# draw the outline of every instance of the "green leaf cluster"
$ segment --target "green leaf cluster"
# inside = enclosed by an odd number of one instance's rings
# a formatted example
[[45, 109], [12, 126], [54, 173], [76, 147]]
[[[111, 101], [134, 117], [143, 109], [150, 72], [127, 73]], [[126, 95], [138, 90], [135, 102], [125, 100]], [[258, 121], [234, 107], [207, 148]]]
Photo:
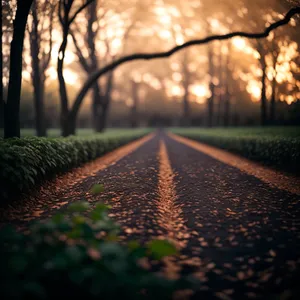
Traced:
[[86, 202], [77, 202], [68, 206], [67, 213], [55, 215], [52, 219], [34, 224], [30, 228], [30, 233], [25, 234], [8, 227], [0, 230], [0, 264], [1, 268], [0, 281], [1, 299], [54, 299], [58, 297], [65, 297], [79, 299], [171, 299], [174, 291], [189, 286], [188, 280], [169, 280], [143, 267], [140, 260], [156, 261], [166, 256], [177, 254], [177, 250], [171, 243], [161, 240], [142, 245], [135, 241], [124, 243], [119, 241], [120, 227], [107, 216], [109, 207], [100, 202], [92, 207]]

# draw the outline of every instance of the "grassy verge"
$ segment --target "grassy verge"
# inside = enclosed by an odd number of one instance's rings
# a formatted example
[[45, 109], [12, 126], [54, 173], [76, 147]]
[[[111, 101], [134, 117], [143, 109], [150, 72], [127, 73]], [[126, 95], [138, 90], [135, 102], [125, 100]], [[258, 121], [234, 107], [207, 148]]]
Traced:
[[300, 172], [300, 127], [275, 127], [257, 128], [214, 128], [210, 129], [198, 128], [173, 128], [169, 130], [176, 134], [201, 142], [220, 148], [236, 153], [245, 157], [285, 171], [296, 173]]
[[150, 132], [150, 129], [138, 129], [136, 130], [116, 130], [102, 134], [63, 138], [46, 138], [28, 137], [17, 139], [0, 140], [0, 199], [5, 201], [13, 198], [30, 189], [44, 180], [63, 172], [69, 171], [71, 168], [77, 167], [129, 142], [139, 138]]

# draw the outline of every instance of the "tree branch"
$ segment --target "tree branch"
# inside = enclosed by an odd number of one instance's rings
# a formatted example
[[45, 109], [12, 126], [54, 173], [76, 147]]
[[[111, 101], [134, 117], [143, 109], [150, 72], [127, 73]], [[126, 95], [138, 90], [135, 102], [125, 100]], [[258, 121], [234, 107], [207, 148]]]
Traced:
[[79, 61], [81, 65], [87, 73], [90, 72], [91, 69], [84, 56], [81, 50], [74, 33], [73, 30], [70, 29], [70, 34], [72, 38], [74, 46], [75, 46], [77, 56], [78, 56]]
[[75, 19], [78, 14], [82, 11], [90, 4], [96, 0], [87, 0], [85, 4], [80, 7], [69, 20], [68, 23], [70, 26]]
[[139, 53], [123, 57], [113, 62], [93, 73], [87, 80], [78, 94], [73, 106], [71, 114], [77, 114], [78, 111], [85, 95], [89, 89], [98, 78], [108, 72], [111, 71], [120, 65], [130, 61], [139, 60], [149, 60], [153, 59], [166, 58], [171, 56], [175, 53], [181, 50], [189, 47], [195, 45], [201, 45], [209, 43], [216, 40], [220, 41], [230, 39], [234, 37], [242, 37], [250, 39], [260, 39], [268, 37], [270, 33], [276, 29], [289, 23], [293, 16], [300, 13], [300, 6], [293, 8], [286, 14], [284, 18], [266, 27], [264, 31], [259, 33], [250, 33], [239, 31], [226, 34], [222, 35], [212, 35], [202, 39], [197, 39], [189, 41], [181, 45], [176, 46], [168, 51], [164, 52], [148, 53]]

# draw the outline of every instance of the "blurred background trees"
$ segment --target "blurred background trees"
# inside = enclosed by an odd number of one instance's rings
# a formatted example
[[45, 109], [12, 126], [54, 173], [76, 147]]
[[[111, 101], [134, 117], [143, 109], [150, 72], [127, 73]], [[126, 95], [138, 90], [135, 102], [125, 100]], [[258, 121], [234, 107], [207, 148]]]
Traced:
[[[48, 127], [61, 127], [63, 135], [74, 134], [76, 127], [92, 127], [99, 133], [109, 126], [220, 126], [300, 124], [300, 99], [299, 22], [299, 17], [295, 16], [289, 24], [274, 31], [266, 40], [250, 40], [236, 38], [226, 41], [218, 41], [202, 46], [194, 46], [177, 53], [168, 59], [130, 62], [121, 66], [101, 77], [93, 86], [81, 105], [74, 105], [75, 96], [91, 73], [123, 56], [135, 53], [149, 53], [166, 50], [190, 40], [214, 34], [223, 34], [235, 31], [260, 32], [268, 25], [282, 18], [291, 7], [299, 5], [299, 1], [286, 1], [274, 0], [262, 1], [236, 0], [209, 1], [133, 0], [127, 1], [39, 0], [1, 1], [2, 23], [2, 71], [3, 95], [0, 110], [6, 109], [6, 121], [12, 135], [16, 134], [18, 123], [12, 122], [18, 114], [18, 86], [22, 77], [22, 89], [19, 118], [21, 127], [35, 127], [38, 136], [44, 136]], [[13, 41], [21, 39], [24, 28], [24, 50]], [[16, 69], [22, 63], [22, 71], [18, 76]], [[22, 60], [18, 60], [15, 51], [22, 53]], [[18, 10], [22, 22], [17, 21]]]

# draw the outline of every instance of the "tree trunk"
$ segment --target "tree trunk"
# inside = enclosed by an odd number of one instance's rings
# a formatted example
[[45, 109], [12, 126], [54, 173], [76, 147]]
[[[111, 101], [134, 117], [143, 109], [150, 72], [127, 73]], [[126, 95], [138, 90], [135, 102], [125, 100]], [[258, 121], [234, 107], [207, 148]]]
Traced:
[[98, 124], [97, 131], [98, 132], [100, 133], [104, 131], [107, 125], [107, 121], [108, 109], [108, 100], [106, 100], [106, 104], [102, 106], [101, 112], [100, 112]]
[[67, 39], [61, 45], [58, 57], [57, 74], [58, 72], [59, 88], [61, 107], [61, 120], [62, 136], [67, 136], [69, 135], [68, 128], [69, 127], [67, 123], [68, 121], [68, 115], [69, 111], [68, 104], [68, 97], [66, 87], [66, 85], [63, 74], [63, 69], [65, 52], [67, 45]]
[[1, 38], [0, 53], [0, 74], [1, 78], [0, 89], [0, 128], [3, 128], [4, 122], [4, 103], [3, 84], [3, 47], [2, 43], [3, 41], [3, 37], [2, 18], [2, 1], [0, 1], [1, 16], [0, 25], [0, 34]]
[[102, 97], [100, 89], [98, 82], [97, 81], [93, 87], [92, 93], [93, 91], [92, 98], [92, 115], [93, 127], [96, 132], [99, 132], [100, 125], [101, 121], [100, 122], [102, 110], [102, 106], [101, 101], [102, 103]]
[[262, 126], [266, 126], [267, 124], [267, 106], [266, 89], [266, 76], [267, 78], [266, 71], [266, 65], [264, 62], [262, 65], [262, 71], [263, 73], [262, 78], [262, 82], [261, 99], [261, 124]]
[[34, 97], [35, 117], [36, 130], [37, 136], [43, 137], [42, 136], [47, 136], [46, 130], [46, 126], [45, 122], [46, 122], [45, 118], [44, 109], [44, 84], [35, 78], [33, 86], [34, 86]]
[[69, 113], [67, 120], [66, 128], [68, 132], [68, 135], [66, 136], [75, 135], [76, 135], [76, 119], [77, 119], [74, 115], [70, 114]]
[[222, 110], [223, 98], [222, 94], [220, 94], [218, 100], [217, 113], [216, 124], [217, 126], [221, 126], [222, 124]]
[[270, 123], [271, 125], [275, 125], [276, 113], [276, 92], [277, 88], [276, 83], [276, 76], [272, 81], [272, 92], [270, 104]]
[[230, 66], [229, 68], [230, 62], [231, 43], [228, 43], [228, 51], [226, 59], [226, 72], [225, 87], [224, 106], [224, 126], [227, 127], [230, 125], [230, 109], [231, 99], [229, 84], [229, 79], [231, 75], [230, 72]]
[[266, 87], [266, 82], [267, 76], [266, 71], [267, 67], [266, 62], [265, 51], [261, 42], [258, 42], [258, 49], [257, 49], [260, 55], [260, 62], [262, 71], [261, 84], [262, 82], [261, 97], [261, 126], [266, 126], [267, 124], [267, 106]]
[[185, 126], [189, 126], [190, 124], [190, 112], [189, 95], [190, 77], [190, 73], [188, 67], [188, 54], [187, 49], [184, 53], [182, 65], [183, 81], [184, 94], [183, 101], [183, 108], [182, 125]]
[[207, 125], [208, 127], [212, 127], [213, 126], [214, 114], [214, 97], [215, 87], [213, 81], [214, 72], [213, 57], [213, 53], [211, 45], [208, 45], [208, 53], [209, 71], [210, 77], [211, 77], [209, 85], [210, 90], [211, 94], [210, 98], [208, 98], [207, 103]]
[[39, 25], [36, 8], [36, 4], [34, 0], [32, 10], [33, 21], [32, 24], [33, 27], [30, 38], [31, 61], [32, 69], [32, 79], [34, 95], [35, 118], [36, 130], [37, 136], [46, 136], [46, 129], [44, 107], [44, 77], [43, 79], [44, 74], [41, 74], [40, 67], [40, 60], [39, 55], [40, 51], [39, 40], [38, 25]]
[[138, 127], [138, 122], [139, 124], [138, 117], [138, 106], [139, 102], [138, 95], [138, 83], [132, 81], [132, 86], [131, 84], [132, 92], [132, 96], [133, 104], [131, 110], [131, 127], [134, 128]]
[[14, 29], [13, 36], [10, 49], [10, 70], [8, 90], [7, 101], [4, 106], [5, 110], [4, 121], [4, 130], [5, 138], [16, 137], [20, 137], [20, 98], [21, 94], [22, 74], [22, 57], [24, 38], [25, 31], [26, 27], [27, 19], [30, 9], [33, 0], [17, 0], [17, 9], [13, 27]]
[[[275, 125], [276, 121], [276, 105], [277, 87], [277, 80], [276, 82], [277, 71], [276, 69], [278, 57], [279, 55], [279, 51], [276, 51], [274, 48], [272, 52], [273, 56], [273, 71], [272, 88], [272, 92], [270, 104], [270, 119], [269, 121], [271, 125]], [[276, 47], [275, 44], [274, 47]]]
[[182, 117], [183, 122], [183, 126], [189, 126], [190, 124], [190, 115], [189, 98], [189, 92], [187, 88], [185, 88], [185, 90], [183, 100], [183, 119]]
[[63, 72], [65, 53], [67, 46], [68, 42], [69, 26], [70, 26], [69, 21], [69, 15], [71, 7], [72, 7], [73, 1], [69, 1], [64, 8], [64, 15], [61, 24], [62, 25], [63, 39], [58, 52], [57, 71], [59, 84], [59, 88], [61, 108], [61, 113], [60, 117], [61, 121], [61, 134], [65, 137], [71, 134], [70, 130], [73, 124], [68, 124], [69, 119], [70, 121], [69, 112], [68, 97], [66, 85], [64, 77]]

